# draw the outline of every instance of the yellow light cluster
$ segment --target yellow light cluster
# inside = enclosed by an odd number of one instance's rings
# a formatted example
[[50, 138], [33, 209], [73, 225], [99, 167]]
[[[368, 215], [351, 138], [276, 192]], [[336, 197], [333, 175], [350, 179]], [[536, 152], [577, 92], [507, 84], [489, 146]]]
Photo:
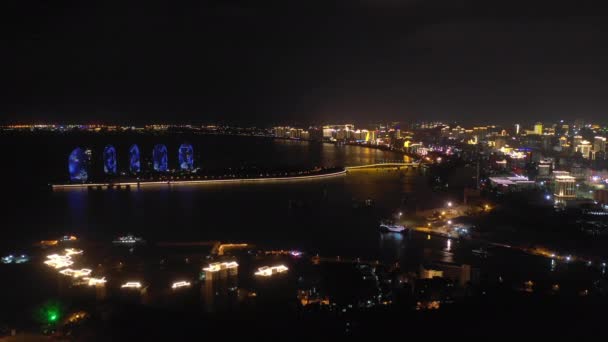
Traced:
[[78, 278], [88, 276], [93, 272], [91, 271], [93, 270], [84, 268], [79, 270], [75, 270], [70, 268], [67, 268], [62, 270], [58, 273], [64, 274], [62, 275], [70, 276], [76, 278]]
[[72, 248], [68, 248], [66, 249], [65, 250], [65, 254], [66, 256], [79, 255], [83, 253], [83, 250], [76, 249]]
[[64, 268], [73, 265], [74, 262], [72, 261], [70, 256], [65, 256], [56, 254], [52, 254], [47, 256], [47, 259], [50, 259], [44, 262], [45, 264], [56, 269]]
[[45, 264], [56, 269], [62, 269], [58, 272], [63, 275], [75, 278], [81, 278], [85, 282], [80, 284], [86, 284], [89, 286], [105, 285], [106, 281], [105, 277], [99, 278], [89, 277], [93, 271], [87, 268], [77, 269], [68, 268], [74, 264], [72, 260], [72, 255], [79, 255], [83, 254], [83, 250], [72, 248], [66, 248], [64, 255], [54, 254], [48, 255]]

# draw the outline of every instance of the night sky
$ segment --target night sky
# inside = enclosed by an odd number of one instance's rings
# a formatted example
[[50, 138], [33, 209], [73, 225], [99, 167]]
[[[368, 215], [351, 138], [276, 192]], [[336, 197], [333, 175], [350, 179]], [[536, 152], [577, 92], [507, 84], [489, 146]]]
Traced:
[[0, 68], [0, 122], [148, 123], [152, 122], [254, 124], [259, 125], [346, 122], [362, 123], [395, 120], [403, 121], [437, 119], [484, 123], [568, 119], [603, 119], [608, 111], [608, 22], [593, 5], [573, 1], [566, 4], [526, 1], [399, 1], [395, 0], [301, 1], [202, 1], [190, 7], [144, 5], [105, 1], [94, 7], [84, 1], [7, 1], [0, 5], [2, 25], [2, 60]]

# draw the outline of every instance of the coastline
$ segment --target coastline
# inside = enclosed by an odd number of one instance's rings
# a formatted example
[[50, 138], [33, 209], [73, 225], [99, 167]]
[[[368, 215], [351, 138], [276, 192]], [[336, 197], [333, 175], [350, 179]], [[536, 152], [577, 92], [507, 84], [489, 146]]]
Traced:
[[206, 184], [229, 183], [244, 183], [267, 182], [272, 182], [295, 181], [317, 179], [336, 177], [345, 175], [347, 172], [346, 168], [341, 168], [336, 171], [326, 173], [312, 174], [314, 175], [276, 177], [240, 178], [212, 179], [196, 180], [179, 180], [157, 181], [138, 181], [107, 183], [93, 183], [71, 184], [51, 184], [52, 190], [69, 189], [78, 189], [100, 187], [129, 187], [133, 186], [137, 187], [155, 185], [185, 185]]

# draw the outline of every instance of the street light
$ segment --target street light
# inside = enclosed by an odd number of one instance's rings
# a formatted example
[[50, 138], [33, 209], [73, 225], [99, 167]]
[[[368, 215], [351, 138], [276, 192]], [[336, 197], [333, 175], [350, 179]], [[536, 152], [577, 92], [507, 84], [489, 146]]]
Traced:
[[447, 202], [447, 206], [450, 207], [452, 207], [452, 202], [450, 201], [451, 202]]

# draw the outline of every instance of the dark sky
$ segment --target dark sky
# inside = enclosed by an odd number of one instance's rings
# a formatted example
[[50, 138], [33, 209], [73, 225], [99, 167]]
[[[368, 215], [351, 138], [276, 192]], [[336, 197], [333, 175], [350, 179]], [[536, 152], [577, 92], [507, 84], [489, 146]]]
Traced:
[[523, 1], [392, 0], [298, 1], [201, 1], [190, 7], [148, 4], [141, 7], [132, 2], [102, 2], [94, 7], [86, 1], [5, 1], [0, 6], [2, 25], [0, 117], [2, 122], [82, 122], [129, 123], [170, 122], [260, 124], [325, 122], [442, 119], [466, 122], [507, 122], [578, 118], [603, 119], [608, 109], [608, 21], [594, 4], [576, 1], [566, 3]]

